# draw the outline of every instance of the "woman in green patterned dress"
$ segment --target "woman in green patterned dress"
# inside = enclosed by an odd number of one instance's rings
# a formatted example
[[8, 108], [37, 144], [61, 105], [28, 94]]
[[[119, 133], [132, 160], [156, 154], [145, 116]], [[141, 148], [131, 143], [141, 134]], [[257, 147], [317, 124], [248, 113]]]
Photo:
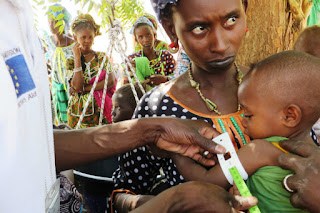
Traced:
[[[78, 122], [87, 101], [94, 82], [99, 70], [105, 56], [105, 53], [101, 52], [96, 52], [91, 49], [94, 41], [95, 36], [100, 35], [100, 26], [96, 24], [93, 18], [88, 14], [82, 14], [74, 19], [71, 27], [76, 43], [73, 48], [74, 58], [69, 59], [66, 64], [70, 80], [70, 88], [69, 92], [72, 97], [69, 102], [68, 115], [68, 123], [70, 127], [75, 128]], [[111, 98], [114, 92], [116, 81], [113, 73], [107, 73], [108, 67], [109, 65], [108, 58], [105, 62], [98, 82], [95, 88], [94, 95], [90, 98], [89, 103], [80, 126], [80, 128], [84, 128], [96, 126], [99, 124], [101, 106], [103, 102], [102, 97], [105, 80], [108, 74], [107, 93], [105, 100], [102, 123], [105, 124], [111, 123], [111, 117], [112, 103]]]

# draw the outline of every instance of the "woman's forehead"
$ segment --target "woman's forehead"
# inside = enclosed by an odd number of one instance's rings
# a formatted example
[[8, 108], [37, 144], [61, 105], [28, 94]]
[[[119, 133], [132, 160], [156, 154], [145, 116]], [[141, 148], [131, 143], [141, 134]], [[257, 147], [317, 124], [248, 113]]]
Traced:
[[180, 0], [178, 4], [174, 7], [173, 11], [178, 13], [184, 16], [185, 17], [197, 17], [201, 18], [206, 17], [214, 17], [226, 16], [230, 13], [243, 9], [241, 0], [187, 0]]
[[141, 25], [137, 25], [139, 26], [135, 27], [134, 32], [137, 33], [149, 32], [153, 32], [153, 30], [149, 25], [145, 24]]

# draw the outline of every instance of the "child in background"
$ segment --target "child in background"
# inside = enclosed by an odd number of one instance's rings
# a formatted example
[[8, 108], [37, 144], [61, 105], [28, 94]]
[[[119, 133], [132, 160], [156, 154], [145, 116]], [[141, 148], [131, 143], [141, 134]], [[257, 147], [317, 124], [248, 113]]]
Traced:
[[[145, 17], [153, 24], [154, 29], [154, 33], [155, 37], [154, 46], [156, 50], [168, 50], [168, 44], [165, 42], [157, 39], [157, 36], [158, 24], [156, 19], [157, 18], [150, 14], [146, 14], [142, 16]], [[135, 48], [135, 52], [140, 52], [138, 51], [143, 50], [143, 48], [140, 43], [136, 43]]]
[[[70, 86], [70, 93], [73, 97], [69, 104], [68, 113], [68, 123], [70, 127], [75, 128], [78, 122], [80, 116], [87, 101], [94, 82], [105, 55], [103, 52], [96, 52], [92, 50], [92, 47], [95, 37], [100, 34], [100, 26], [96, 24], [93, 18], [88, 14], [82, 14], [76, 17], [71, 26], [76, 43], [73, 47], [74, 58], [67, 60], [67, 69], [71, 77]], [[107, 94], [105, 100], [104, 110], [103, 113], [104, 117], [102, 123], [105, 124], [111, 123], [111, 117], [112, 103], [111, 98], [115, 90], [116, 81], [113, 73], [107, 74], [108, 66], [110, 66], [108, 60], [106, 60], [98, 82], [95, 88], [94, 95], [91, 99], [83, 120], [79, 128], [84, 128], [96, 126], [99, 124], [100, 112], [105, 81], [105, 76], [108, 75]]]
[[[118, 89], [114, 94], [112, 97], [113, 107], [114, 107], [112, 113], [112, 121], [115, 123], [126, 120], [130, 120], [132, 117], [137, 104], [133, 93], [130, 84], [126, 84]], [[134, 85], [138, 98], [140, 99], [143, 95], [143, 94], [140, 88], [136, 82]], [[142, 85], [145, 89], [146, 84], [142, 84]]]
[[303, 30], [297, 39], [294, 46], [294, 50], [299, 51], [305, 52], [312, 55], [317, 57], [320, 58], [320, 37], [319, 39], [320, 31], [320, 26], [316, 25], [310, 27], [308, 27]]
[[[135, 36], [136, 42], [142, 46], [142, 50], [128, 56], [129, 59], [132, 63], [136, 69], [136, 73], [143, 73], [142, 78], [138, 77], [140, 81], [149, 80], [149, 84], [152, 86], [156, 86], [162, 83], [164, 83], [170, 80], [174, 73], [175, 67], [175, 61], [172, 55], [166, 50], [159, 50], [155, 49], [154, 42], [156, 37], [154, 31], [154, 26], [148, 18], [141, 16], [135, 22], [130, 32]], [[133, 59], [137, 58], [137, 60]]]
[[[317, 84], [320, 80], [320, 60], [314, 57], [304, 53], [293, 51], [286, 51], [272, 56], [252, 66], [250, 70], [243, 80], [239, 87], [238, 94], [239, 101], [244, 110], [244, 115], [242, 123], [245, 129], [244, 133], [251, 137], [253, 141], [238, 150], [238, 155], [241, 162], [249, 177], [247, 181], [248, 187], [252, 194], [258, 198], [258, 206], [262, 212], [305, 212], [299, 209], [295, 209], [290, 203], [290, 189], [285, 190], [282, 186], [282, 182], [284, 178], [292, 173], [292, 171], [280, 169], [278, 162], [278, 156], [286, 151], [281, 149], [277, 142], [289, 138], [304, 141], [307, 143], [313, 143], [310, 133], [310, 129], [320, 115], [320, 89]], [[223, 173], [219, 165], [215, 166], [208, 170], [188, 159], [175, 156], [175, 162], [183, 177], [189, 180], [198, 180], [217, 184], [228, 189], [230, 185]]]
[[[320, 32], [320, 26], [316, 25], [310, 27], [308, 27], [304, 29], [297, 39], [295, 43], [294, 48], [295, 50], [305, 52], [312, 55], [317, 57], [320, 58], [320, 36], [319, 38]], [[313, 127], [314, 132], [315, 130], [316, 135], [320, 136], [320, 118], [315, 124]]]

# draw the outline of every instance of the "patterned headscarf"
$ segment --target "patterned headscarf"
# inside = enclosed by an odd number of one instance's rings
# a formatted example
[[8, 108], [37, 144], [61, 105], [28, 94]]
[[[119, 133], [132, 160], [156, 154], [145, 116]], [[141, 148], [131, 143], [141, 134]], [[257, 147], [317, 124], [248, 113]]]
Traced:
[[145, 17], [149, 19], [149, 21], [151, 21], [156, 31], [158, 29], [158, 25], [156, 17], [150, 14], [147, 13], [143, 15]]
[[72, 23], [71, 28], [74, 35], [75, 33], [75, 29], [80, 23], [84, 23], [88, 22], [92, 24], [94, 28], [96, 37], [97, 35], [101, 35], [100, 30], [100, 25], [96, 24], [94, 19], [93, 18], [90, 14], [81, 14], [75, 18]]
[[134, 34], [134, 31], [137, 25], [140, 24], [146, 24], [150, 26], [151, 27], [153, 28], [151, 29], [155, 29], [153, 24], [148, 18], [144, 16], [140, 16], [135, 22], [133, 25], [133, 26], [130, 31], [131, 34]]
[[71, 15], [66, 9], [66, 8], [59, 4], [54, 4], [50, 6], [49, 5], [48, 13], [52, 15], [56, 20], [60, 14], [63, 14], [63, 16], [60, 20], [59, 18], [58, 21], [63, 20], [65, 21], [65, 30], [68, 30], [70, 26]]
[[150, 0], [156, 14], [159, 21], [160, 21], [160, 10], [164, 9], [168, 3], [172, 3], [175, 4], [179, 1], [177, 0]]

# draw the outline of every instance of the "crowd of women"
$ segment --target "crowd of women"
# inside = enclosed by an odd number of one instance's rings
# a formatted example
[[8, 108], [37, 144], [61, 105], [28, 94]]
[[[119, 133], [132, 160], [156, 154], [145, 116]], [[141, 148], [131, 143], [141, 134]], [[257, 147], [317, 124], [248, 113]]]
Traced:
[[[84, 128], [98, 126], [100, 119], [104, 125], [134, 118], [151, 117], [174, 117], [182, 119], [204, 120], [221, 133], [228, 132], [236, 151], [252, 141], [245, 131], [243, 123], [244, 111], [239, 102], [238, 95], [238, 88], [250, 68], [235, 62], [242, 41], [246, 33], [246, 10], [249, 3], [245, 0], [198, 0], [151, 0], [157, 15], [172, 43], [168, 44], [157, 39], [158, 24], [156, 18], [148, 14], [138, 17], [130, 31], [136, 42], [134, 53], [127, 56], [138, 79], [134, 79], [134, 75], [124, 75], [122, 83], [127, 84], [116, 90], [118, 80], [110, 68], [112, 64], [109, 56], [102, 52], [97, 52], [92, 49], [95, 37], [101, 34], [100, 27], [89, 14], [81, 14], [74, 19], [70, 26], [72, 35], [68, 31], [70, 15], [65, 8], [55, 12], [54, 8], [49, 11], [49, 25], [52, 33], [43, 39], [48, 54], [48, 66], [50, 70], [52, 99], [55, 125], [66, 124], [72, 128]], [[113, 174], [114, 186], [116, 190], [111, 197], [110, 211], [119, 212], [128, 212], [148, 203], [156, 195], [186, 181], [172, 154], [162, 151], [148, 144], [119, 155], [119, 168]], [[290, 183], [294, 177], [287, 176], [285, 185], [296, 194], [291, 195], [292, 206], [317, 212], [317, 206], [308, 201], [304, 202], [296, 198], [300, 192], [298, 186]], [[130, 78], [136, 82], [140, 82], [145, 90], [149, 91], [144, 95], [137, 83], [133, 85], [140, 99], [139, 105], [136, 104], [132, 88], [128, 83]], [[62, 17], [66, 24], [62, 33], [56, 25]], [[181, 45], [178, 67], [172, 54], [178, 50]], [[310, 137], [319, 145], [316, 134], [311, 130]], [[299, 42], [295, 49], [312, 54], [301, 47]], [[284, 142], [284, 148], [292, 151], [288, 142]], [[282, 163], [287, 168], [293, 169], [292, 166]], [[93, 97], [89, 96], [94, 85]], [[299, 153], [304, 157], [306, 149]], [[285, 157], [280, 157], [280, 165]], [[103, 94], [105, 89], [106, 95], [103, 101]], [[297, 212], [302, 211], [289, 206]], [[84, 118], [79, 123], [82, 113]], [[300, 174], [298, 169], [296, 177]]]

